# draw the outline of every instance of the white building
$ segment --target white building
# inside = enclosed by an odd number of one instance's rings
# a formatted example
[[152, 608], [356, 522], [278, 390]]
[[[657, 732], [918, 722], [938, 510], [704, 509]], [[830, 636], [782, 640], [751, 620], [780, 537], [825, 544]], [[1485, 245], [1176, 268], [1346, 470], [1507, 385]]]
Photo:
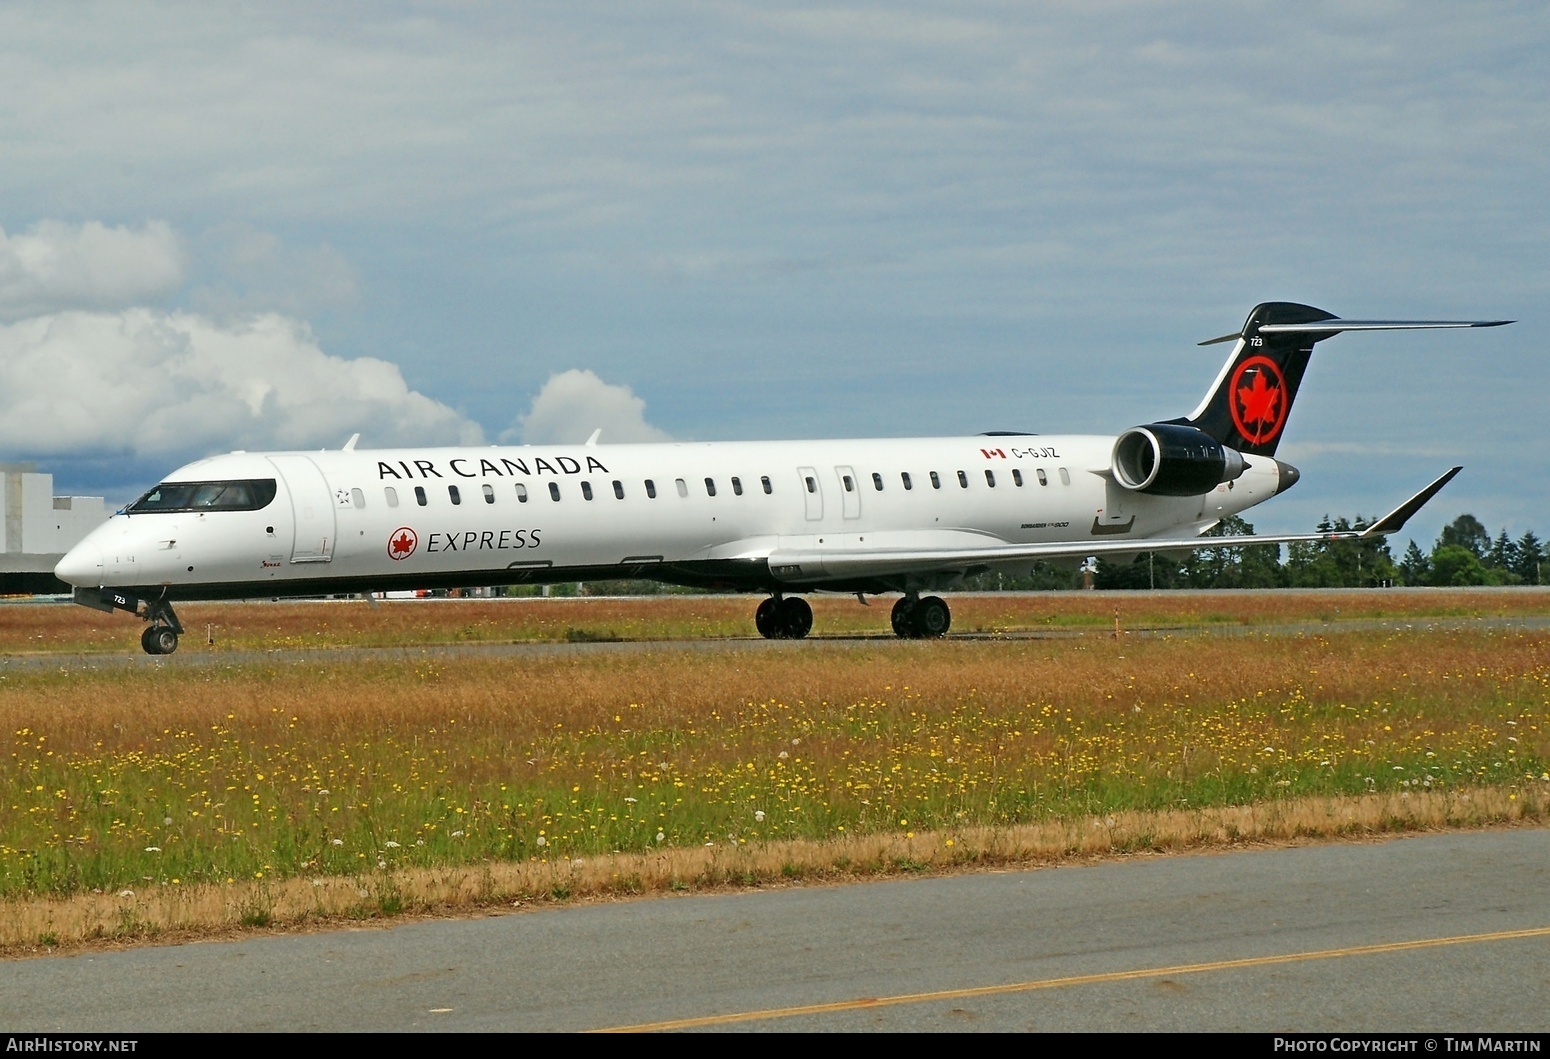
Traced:
[[36, 472], [33, 463], [0, 463], [0, 593], [69, 591], [52, 578], [52, 569], [64, 553], [109, 516], [102, 497], [53, 496], [53, 475]]

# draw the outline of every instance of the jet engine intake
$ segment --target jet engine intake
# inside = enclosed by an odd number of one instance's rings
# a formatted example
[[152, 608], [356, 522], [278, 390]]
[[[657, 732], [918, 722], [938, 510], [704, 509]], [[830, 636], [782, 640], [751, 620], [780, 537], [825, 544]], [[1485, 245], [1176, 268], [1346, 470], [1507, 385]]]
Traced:
[[1222, 444], [1201, 430], [1182, 424], [1158, 423], [1128, 429], [1116, 439], [1112, 456], [1112, 468], [1115, 479], [1125, 488], [1142, 493], [1167, 496], [1192, 496], [1206, 493], [1223, 483], [1234, 480], [1245, 472], [1245, 461], [1239, 452]]

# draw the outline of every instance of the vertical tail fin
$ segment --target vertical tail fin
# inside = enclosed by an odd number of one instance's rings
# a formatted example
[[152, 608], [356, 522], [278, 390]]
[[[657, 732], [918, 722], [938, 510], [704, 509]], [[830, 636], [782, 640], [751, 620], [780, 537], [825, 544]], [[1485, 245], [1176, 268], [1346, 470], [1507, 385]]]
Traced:
[[1315, 343], [1344, 331], [1407, 330], [1494, 327], [1514, 322], [1505, 320], [1473, 321], [1342, 320], [1316, 307], [1294, 303], [1273, 302], [1256, 305], [1240, 332], [1199, 343], [1205, 345], [1236, 340], [1235, 348], [1206, 398], [1190, 417], [1170, 422], [1189, 424], [1242, 454], [1273, 456]]
[[1195, 412], [1179, 422], [1188, 423], [1240, 453], [1270, 456], [1275, 452], [1315, 342], [1339, 332], [1338, 326], [1328, 331], [1300, 330], [1284, 332], [1266, 330], [1267, 325], [1305, 325], [1336, 320], [1334, 315], [1311, 306], [1294, 303], [1274, 302], [1256, 305], [1240, 332], [1200, 344], [1205, 345], [1236, 339], [1235, 347], [1210, 391]]

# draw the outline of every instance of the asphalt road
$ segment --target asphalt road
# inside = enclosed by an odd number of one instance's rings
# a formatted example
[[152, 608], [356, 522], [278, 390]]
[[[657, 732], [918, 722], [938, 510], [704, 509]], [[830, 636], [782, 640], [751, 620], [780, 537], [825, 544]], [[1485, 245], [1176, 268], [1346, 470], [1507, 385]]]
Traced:
[[0, 979], [0, 1024], [12, 1031], [525, 1031], [641, 1027], [755, 1030], [1228, 1030], [1247, 1031], [1544, 1032], [1550, 1023], [1550, 829], [1509, 829], [1259, 851], [1132, 859], [1084, 866], [703, 896], [669, 897], [367, 929], [10, 961]]

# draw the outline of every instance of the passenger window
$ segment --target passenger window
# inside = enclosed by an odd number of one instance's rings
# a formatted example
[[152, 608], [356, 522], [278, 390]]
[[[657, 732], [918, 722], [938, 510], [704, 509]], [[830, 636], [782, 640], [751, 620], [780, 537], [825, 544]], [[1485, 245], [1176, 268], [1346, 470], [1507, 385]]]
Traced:
[[761, 476], [761, 482], [764, 493], [768, 495], [772, 493], [772, 484], [770, 478], [766, 476]]
[[417, 504], [423, 507], [428, 505], [427, 496], [424, 488], [417, 485], [414, 489]]
[[520, 503], [524, 503], [528, 502], [528, 492], [525, 484], [517, 483], [515, 485], [516, 494]]
[[957, 476], [959, 483], [962, 488], [968, 488], [968, 481], [966, 473], [959, 469]]
[[655, 485], [653, 480], [647, 479], [644, 483], [645, 490], [648, 498], [655, 499], [657, 494]]
[[805, 479], [805, 483], [807, 490], [811, 495], [817, 492], [815, 479], [808, 475]]
[[990, 488], [994, 488], [996, 484], [993, 470], [987, 469], [984, 471], [987, 484]]
[[460, 492], [458, 485], [448, 485], [449, 499], [453, 505], [460, 505], [461, 501]]
[[589, 481], [583, 481], [581, 484], [581, 491], [584, 499], [590, 502], [593, 498], [593, 491]]
[[879, 473], [872, 473], [872, 478], [874, 485], [875, 491], [882, 491], [884, 487], [882, 477]]
[[933, 489], [941, 489], [941, 479], [936, 471], [929, 472], [929, 476]]
[[734, 495], [740, 496], [743, 495], [743, 488], [739, 477], [735, 476], [731, 478], [731, 483]]
[[553, 501], [560, 501], [560, 490], [558, 484], [555, 482], [547, 483], [549, 492]]
[[1045, 470], [1039, 467], [1036, 471], [1038, 481], [1041, 486], [1048, 486], [1048, 481]]
[[1070, 486], [1071, 482], [1068, 470], [1064, 466], [1059, 469], [1059, 474], [1062, 484]]
[[388, 507], [395, 508], [398, 506], [398, 498], [396, 488], [389, 486], [384, 488], [385, 499]]
[[358, 488], [351, 488], [351, 497], [353, 505], [358, 509], [364, 509], [365, 505], [365, 500], [363, 491]]
[[712, 497], [716, 496], [716, 488], [714, 480], [708, 477], [704, 479], [707, 496]]
[[495, 492], [492, 485], [487, 483], [482, 485], [481, 489], [486, 503], [491, 504], [495, 504]]
[[843, 475], [842, 478], [844, 488], [846, 492], [854, 492], [854, 482], [850, 475]]
[[911, 475], [907, 472], [901, 472], [901, 479], [903, 487], [907, 492], [913, 489]]
[[1017, 487], [1021, 487], [1025, 484], [1020, 469], [1014, 469], [1012, 473], [1014, 483]]
[[615, 479], [612, 483], [614, 493], [617, 499], [624, 500], [624, 488], [621, 481]]
[[681, 498], [687, 498], [688, 494], [687, 486], [684, 479], [680, 478], [675, 479], [675, 487], [678, 494]]

